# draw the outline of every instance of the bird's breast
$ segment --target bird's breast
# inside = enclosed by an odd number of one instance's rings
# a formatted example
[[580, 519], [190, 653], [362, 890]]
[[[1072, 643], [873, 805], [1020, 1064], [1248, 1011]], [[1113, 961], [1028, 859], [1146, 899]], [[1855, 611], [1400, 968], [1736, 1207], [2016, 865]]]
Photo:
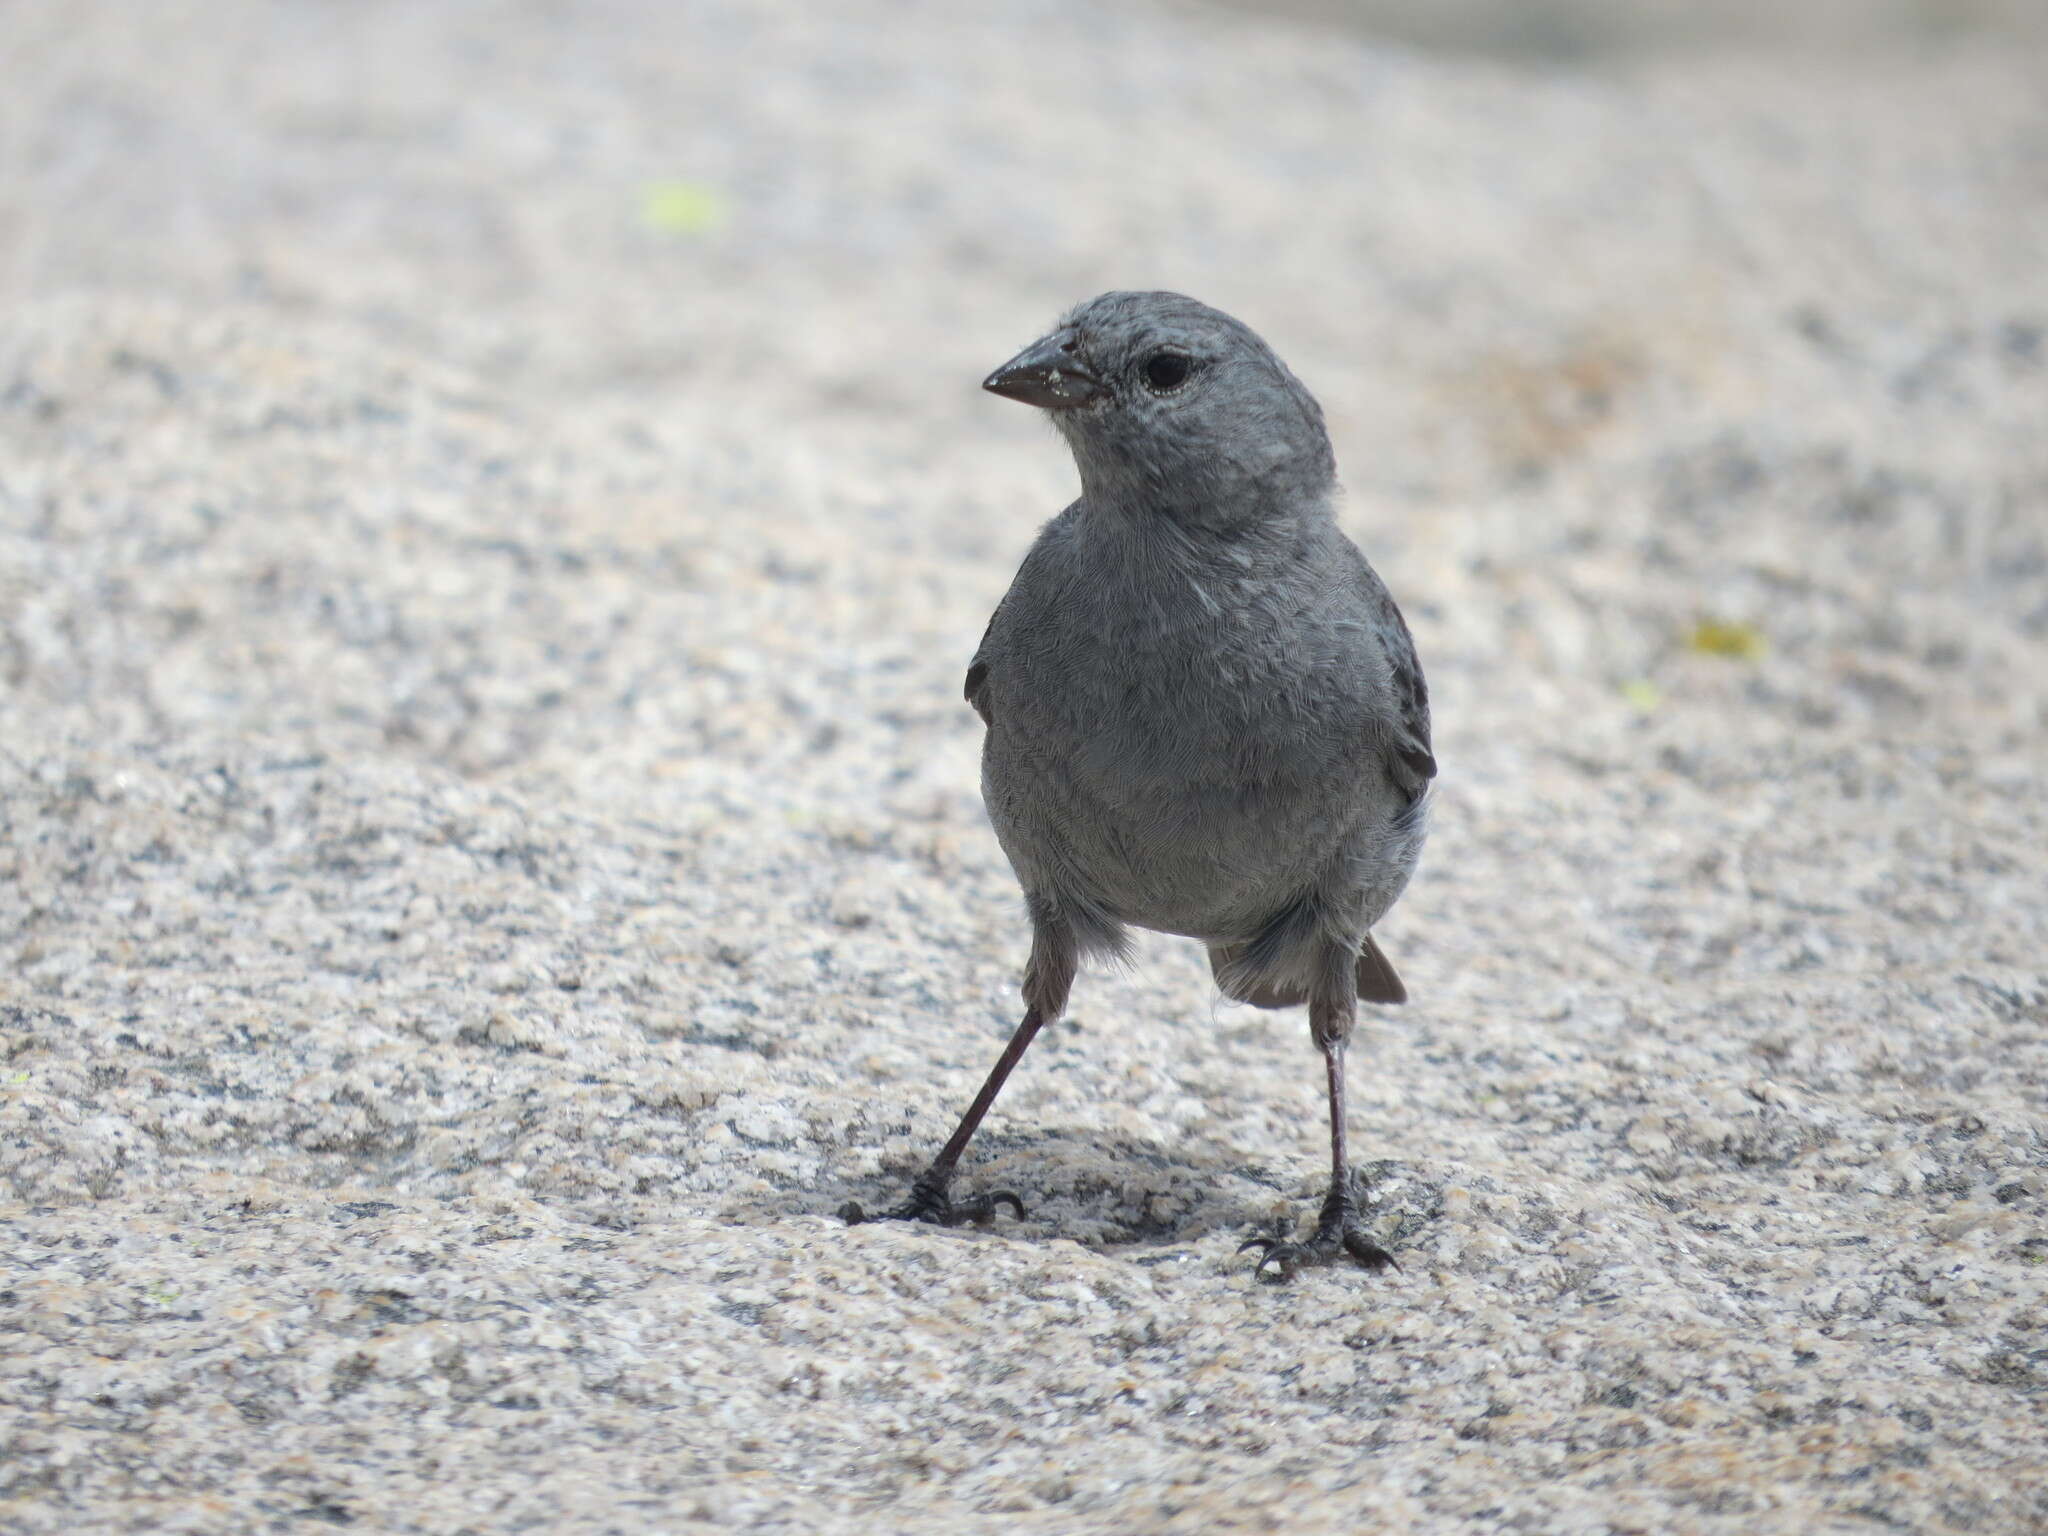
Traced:
[[1179, 603], [1067, 604], [1053, 620], [1023, 627], [990, 675], [997, 699], [983, 773], [991, 811], [1006, 841], [1060, 848], [1064, 864], [1117, 916], [1145, 926], [1195, 934], [1227, 933], [1246, 917], [1289, 900], [1365, 805], [1374, 771], [1364, 697], [1371, 676], [1328, 625], [1214, 576], [1200, 595]]

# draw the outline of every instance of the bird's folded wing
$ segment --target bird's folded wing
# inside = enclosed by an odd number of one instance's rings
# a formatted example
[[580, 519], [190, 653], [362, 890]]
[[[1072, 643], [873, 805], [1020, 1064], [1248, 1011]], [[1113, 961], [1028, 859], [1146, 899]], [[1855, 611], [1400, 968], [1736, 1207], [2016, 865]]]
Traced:
[[1406, 622], [1385, 587], [1375, 577], [1370, 580], [1371, 595], [1379, 611], [1378, 630], [1387, 654], [1392, 695], [1397, 711], [1397, 723], [1388, 743], [1390, 776], [1412, 803], [1420, 799], [1438, 771], [1431, 744], [1428, 690]]
[[995, 623], [993, 614], [966, 674], [963, 691], [964, 697], [988, 727], [994, 724], [988, 684], [989, 664], [984, 655]]

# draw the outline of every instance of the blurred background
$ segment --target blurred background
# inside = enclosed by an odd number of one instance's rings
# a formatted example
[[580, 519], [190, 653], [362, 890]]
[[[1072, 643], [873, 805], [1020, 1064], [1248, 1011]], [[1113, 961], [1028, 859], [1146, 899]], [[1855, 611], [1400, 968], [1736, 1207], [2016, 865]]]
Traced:
[[[1532, 537], [1610, 542], [1707, 535], [1732, 516], [1765, 541], [1819, 518], [1905, 585], [1977, 590], [2034, 557], [2025, 518], [2041, 476], [2032, 412], [2042, 344], [2041, 8], [2009, 0], [1833, 0], [1816, 4], [1321, 3], [1282, 7], [1013, 5], [417, 4], [239, 0], [225, 8], [10, 4], [0, 118], [0, 295], [19, 317], [40, 301], [109, 296], [208, 313], [342, 323], [352, 338], [471, 371], [566, 423], [612, 415], [773, 463], [784, 502], [879, 474], [925, 538], [987, 548], [991, 491], [976, 456], [1019, 452], [1003, 517], [1055, 503], [1066, 475], [1023, 414], [993, 411], [971, 383], [1069, 303], [1110, 286], [1177, 286], [1246, 316], [1294, 361], [1331, 408], [1346, 480], [1386, 559], [1422, 539], [1452, 573], [1542, 556]], [[1645, 676], [1671, 626], [1593, 634], [1584, 613], [1545, 637], [1612, 687]], [[1746, 622], [1779, 597], [1716, 563], [1697, 602]]]
[[[2014, 796], [2037, 781], [2048, 675], [2048, 40], [2038, 8], [2009, 3], [1336, 5], [850, 4], [244, 0], [209, 5], [13, 0], [0, 77], [0, 735], [48, 751], [192, 763], [229, 748], [444, 775], [667, 828], [774, 922], [823, 899], [848, 848], [939, 826], [1001, 954], [1011, 889], [984, 829], [959, 671], [1034, 528], [1072, 493], [1073, 468], [1038, 420], [978, 391], [979, 378], [1074, 302], [1109, 287], [1178, 287], [1247, 318], [1324, 400], [1347, 493], [1340, 513], [1410, 614], [1434, 688], [1445, 800], [1438, 846], [1408, 902], [1420, 944], [1455, 943], [1465, 986], [1551, 960], [1523, 920], [1428, 922], [1457, 870], [1515, 865], [1514, 886], [1631, 974], [1898, 964], [1900, 916], [1844, 934], [1809, 910], [1843, 875], [1811, 850], [1836, 836], [1841, 768], [1980, 774]], [[41, 986], [93, 975], [91, 923], [52, 861], [20, 886]], [[1985, 810], [1931, 789], [1895, 808], [1899, 826], [1938, 825], [1963, 912]], [[1748, 831], [1666, 828], [1654, 857], [1631, 841], [1656, 806], [1702, 797]], [[1550, 824], [1590, 841], [1533, 868], [1517, 853]], [[729, 977], [685, 969], [692, 1003], [724, 1018]], [[1760, 805], [1804, 854], [1753, 847]], [[991, 960], [991, 1010], [1007, 1014], [1008, 963]], [[1789, 908], [1754, 903], [1767, 864]]]
[[1730, 51], [1855, 53], [1917, 48], [1970, 36], [2040, 38], [2048, 29], [2048, 17], [2030, 0], [1813, 0], [1793, 6], [1762, 0], [1643, 0], [1527, 0], [1280, 0], [1277, 5], [1244, 9], [1316, 19], [1355, 30], [1364, 36], [1452, 52], [1467, 52], [1513, 60], [1601, 67], [1670, 52]]
[[[2039, 1529], [2040, 1207], [2048, 937], [2048, 9], [2036, 0], [1388, 0], [1239, 4], [874, 0], [0, 0], [0, 1161], [22, 1349], [0, 1350], [0, 1403], [28, 1426], [1, 1472], [37, 1530], [170, 1530], [173, 1494], [222, 1499], [234, 1522], [611, 1531], [634, 1500], [725, 1528], [844, 1529], [853, 1506], [907, 1529], [985, 1528], [989, 1512], [1059, 1505], [1042, 1529], [1358, 1528], [1361, 1499], [1385, 1498], [1389, 1529], [1694, 1527]], [[983, 818], [962, 669], [1035, 529], [1074, 493], [1073, 465], [1045, 424], [977, 384], [1071, 304], [1110, 287], [1177, 287], [1245, 318], [1325, 403], [1346, 491], [1339, 514], [1404, 606], [1433, 686], [1441, 792], [1428, 856], [1380, 934], [1416, 1000], [1360, 1029], [1352, 1133], [1405, 1293], [1319, 1276], [1273, 1306], [1233, 1250], [1317, 1196], [1320, 1081], [1297, 1015], [1221, 1009], [1195, 946], [1148, 939], [1132, 972], [1086, 978], [975, 1142], [973, 1179], [1019, 1190], [1033, 1216], [984, 1239], [828, 1224], [842, 1199], [885, 1205], [930, 1154], [1013, 1022], [1022, 937], [1014, 884]]]

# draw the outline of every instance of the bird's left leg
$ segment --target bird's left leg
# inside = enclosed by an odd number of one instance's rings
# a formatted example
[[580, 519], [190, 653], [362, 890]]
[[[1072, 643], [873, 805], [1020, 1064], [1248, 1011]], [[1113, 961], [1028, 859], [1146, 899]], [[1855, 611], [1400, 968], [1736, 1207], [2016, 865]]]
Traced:
[[1309, 1000], [1311, 1034], [1325, 1061], [1328, 1092], [1332, 1165], [1331, 1182], [1314, 1234], [1302, 1243], [1262, 1237], [1249, 1240], [1238, 1251], [1263, 1248], [1255, 1276], [1272, 1267], [1278, 1280], [1286, 1280], [1301, 1268], [1330, 1264], [1346, 1256], [1371, 1269], [1398, 1267], [1391, 1253], [1374, 1241], [1361, 1226], [1348, 1163], [1345, 1094], [1345, 1051], [1356, 1017], [1354, 958], [1345, 952], [1331, 965], [1322, 966]]

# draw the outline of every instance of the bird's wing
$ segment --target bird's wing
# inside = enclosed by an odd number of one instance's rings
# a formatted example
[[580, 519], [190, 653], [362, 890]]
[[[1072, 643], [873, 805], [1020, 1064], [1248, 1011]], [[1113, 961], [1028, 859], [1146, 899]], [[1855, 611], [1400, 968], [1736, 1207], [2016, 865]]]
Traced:
[[[1059, 543], [1062, 530], [1070, 526], [1082, 503], [1077, 501], [1045, 525], [1024, 558], [1009, 588], [991, 616], [965, 676], [963, 695], [988, 727], [994, 726], [993, 702], [989, 685], [991, 639], [1005, 611], [1013, 601], [1022, 604], [1021, 613], [1033, 612], [1034, 571], [1040, 569]], [[1041, 579], [1036, 590], [1048, 590]]]
[[993, 614], [966, 674], [963, 691], [964, 698], [982, 719], [986, 727], [994, 724], [988, 684], [989, 663], [986, 659], [987, 644], [996, 622]]
[[1375, 611], [1375, 628], [1385, 648], [1398, 724], [1388, 744], [1390, 774], [1413, 804], [1421, 798], [1438, 769], [1432, 752], [1428, 690], [1409, 629], [1394, 600], [1376, 574], [1366, 568], [1366, 594]]

